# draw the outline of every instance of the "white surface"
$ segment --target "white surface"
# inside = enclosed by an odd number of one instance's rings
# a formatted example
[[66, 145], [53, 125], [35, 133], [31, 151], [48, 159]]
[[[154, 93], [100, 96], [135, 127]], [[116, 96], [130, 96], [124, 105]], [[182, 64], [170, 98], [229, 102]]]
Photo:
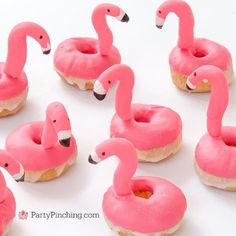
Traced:
[[[114, 43], [120, 50], [124, 62], [134, 69], [136, 77], [133, 102], [160, 104], [173, 108], [181, 115], [183, 122], [184, 142], [181, 151], [173, 158], [158, 164], [141, 164], [137, 172], [138, 175], [158, 175], [168, 179], [175, 183], [185, 192], [188, 202], [188, 209], [182, 226], [176, 235], [188, 236], [231, 235], [236, 235], [235, 221], [236, 217], [236, 193], [226, 192], [206, 187], [201, 184], [193, 168], [194, 148], [200, 138], [206, 131], [206, 112], [209, 95], [190, 94], [177, 90], [173, 85], [170, 78], [168, 60], [169, 52], [177, 42], [177, 19], [174, 15], [169, 16], [162, 30], [158, 30], [155, 25], [155, 10], [162, 1], [146, 0], [133, 1], [121, 0], [112, 1], [120, 6], [128, 13], [130, 20], [128, 24], [119, 22], [114, 19], [109, 18], [109, 24], [114, 34]], [[88, 154], [93, 147], [109, 136], [109, 123], [114, 111], [114, 95], [111, 91], [104, 102], [97, 101], [90, 93], [80, 91], [61, 82], [53, 69], [52, 59], [54, 50], [50, 56], [42, 55], [40, 47], [29, 38], [28, 43], [28, 58], [25, 70], [29, 79], [30, 90], [27, 104], [21, 112], [15, 116], [0, 120], [0, 143], [3, 148], [5, 138], [9, 132], [20, 124], [34, 120], [43, 119], [46, 105], [53, 101], [58, 100], [64, 103], [71, 118], [74, 134], [78, 142], [79, 152], [79, 158], [77, 164], [67, 173], [63, 177], [51, 182], [38, 184], [16, 183], [4, 172], [9, 186], [14, 192], [17, 203], [17, 210], [36, 211], [51, 211], [100, 212], [100, 219], [80, 220], [34, 220], [20, 221], [16, 217], [9, 236], [75, 235], [92, 236], [90, 235], [109, 236], [113, 234], [107, 227], [102, 216], [101, 206], [103, 193], [111, 185], [113, 172], [116, 166], [116, 160], [108, 160], [96, 166], [90, 165], [87, 161]], [[15, 24], [22, 21], [34, 21], [44, 26], [51, 36], [52, 50], [64, 39], [76, 36], [96, 36], [90, 20], [90, 16], [93, 9], [102, 0], [63, 0], [53, 1], [9, 0], [1, 2], [0, 15], [0, 59], [5, 60], [6, 54], [8, 33]], [[196, 21], [195, 31], [197, 36], [203, 36], [222, 43], [231, 50], [235, 62], [236, 48], [236, 36], [235, 32], [236, 12], [236, 4], [234, 0], [217, 1], [213, 0], [199, 1], [189, 0], [193, 10]], [[224, 118], [224, 123], [235, 125], [236, 109], [235, 82], [230, 89], [230, 104]]]

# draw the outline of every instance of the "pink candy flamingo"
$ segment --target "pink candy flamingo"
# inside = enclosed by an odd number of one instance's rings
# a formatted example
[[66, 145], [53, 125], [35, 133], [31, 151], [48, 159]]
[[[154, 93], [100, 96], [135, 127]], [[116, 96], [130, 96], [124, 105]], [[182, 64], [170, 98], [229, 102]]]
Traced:
[[16, 212], [16, 206], [15, 199], [10, 189], [7, 186], [4, 177], [0, 170], [0, 234], [1, 236], [6, 235], [15, 216]]
[[[210, 40], [198, 38], [194, 38], [194, 19], [192, 11], [189, 5], [185, 1], [179, 0], [167, 0], [162, 4], [158, 7], [156, 14], [156, 25], [158, 28], [162, 28], [167, 17], [169, 13], [175, 13], [179, 18], [179, 38], [177, 46], [173, 49], [170, 55], [169, 60], [171, 71], [173, 81], [177, 87], [183, 90], [186, 90], [186, 85], [185, 87], [187, 76], [189, 75], [195, 70], [201, 66], [206, 65], [213, 65], [218, 67], [223, 70], [228, 80], [230, 81], [234, 75], [232, 65], [232, 59], [229, 51], [223, 46]], [[204, 80], [193, 92], [206, 92], [210, 91], [210, 84]]]
[[97, 99], [102, 100], [104, 99], [109, 89], [117, 82], [119, 83], [116, 93], [116, 101], [115, 103], [116, 113], [111, 122], [111, 136], [114, 137], [126, 138], [133, 143], [137, 150], [140, 161], [157, 162], [175, 153], [180, 149], [182, 137], [182, 123], [178, 114], [169, 108], [155, 105], [137, 104], [131, 104], [132, 96], [132, 91], [134, 83], [134, 74], [131, 68], [126, 65], [119, 64], [121, 65], [115, 65], [106, 70], [99, 78], [94, 85], [94, 94]]
[[27, 36], [31, 37], [37, 41], [41, 46], [42, 50], [44, 54], [50, 54], [50, 40], [48, 35], [46, 31], [39, 25], [35, 23], [29, 22], [25, 22], [19, 24], [14, 27], [10, 33], [8, 41], [8, 51], [7, 58], [5, 63], [0, 63], [0, 116], [6, 116], [11, 115], [15, 113], [20, 110], [25, 102], [27, 96], [28, 88], [28, 83], [26, 75], [23, 70], [24, 66], [26, 62], [27, 52], [27, 47], [26, 40]]
[[99, 4], [94, 10], [92, 16], [92, 22], [98, 36], [98, 40], [91, 38], [74, 38], [66, 40], [59, 45], [54, 55], [54, 62], [55, 68], [58, 73], [63, 80], [70, 84], [80, 88], [84, 90], [89, 90], [93, 89], [93, 84], [100, 74], [112, 65], [120, 63], [121, 59], [119, 52], [113, 45], [113, 36], [111, 31], [107, 24], [106, 17], [108, 15], [114, 17], [122, 22], [128, 22], [129, 18], [127, 14], [119, 7], [115, 5], [111, 4]]
[[[68, 169], [75, 162], [77, 150], [75, 140], [71, 132], [71, 125], [65, 108], [61, 103], [55, 102], [49, 105], [46, 112], [46, 121], [38, 121], [29, 123], [21, 126], [10, 134], [7, 138], [6, 143], [6, 149], [8, 153], [5, 154], [5, 158], [2, 159], [0, 154], [0, 162], [3, 166], [6, 162], [8, 168], [15, 165], [15, 168], [18, 168], [16, 163], [20, 163], [23, 167], [25, 172], [24, 179], [26, 181], [34, 182], [39, 181], [47, 181], [58, 177]], [[12, 173], [18, 173], [16, 169]], [[8, 154], [9, 158], [6, 158]]]
[[204, 79], [208, 79], [211, 85], [211, 96], [208, 108], [207, 117], [207, 127], [208, 133], [201, 138], [195, 150], [195, 157], [196, 169], [203, 182], [208, 185], [227, 190], [236, 190], [236, 127], [222, 127], [222, 119], [228, 104], [229, 96], [227, 81], [223, 72], [223, 71], [216, 67], [208, 65], [209, 66], [202, 66], [189, 76], [187, 80], [187, 88], [191, 90], [195, 89], [198, 84]]
[[115, 139], [105, 141], [98, 145], [89, 157], [89, 163], [96, 164], [112, 156], [118, 156], [120, 163], [114, 175], [113, 184], [104, 195], [103, 202], [103, 211], [108, 224], [113, 230], [122, 235], [131, 235], [135, 236], [144, 235], [166, 235], [175, 232], [178, 228], [183, 218], [186, 207], [186, 200], [180, 189], [168, 181], [158, 177], [133, 177], [137, 167], [137, 155], [134, 146], [126, 139], [117, 138]]

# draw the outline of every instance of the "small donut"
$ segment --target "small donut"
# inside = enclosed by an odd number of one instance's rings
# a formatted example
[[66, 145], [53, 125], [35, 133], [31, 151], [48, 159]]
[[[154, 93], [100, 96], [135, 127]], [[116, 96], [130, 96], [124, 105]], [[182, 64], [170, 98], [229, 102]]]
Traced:
[[111, 4], [100, 4], [93, 10], [92, 19], [93, 25], [98, 36], [98, 39], [88, 38], [73, 38], [65, 40], [58, 46], [54, 55], [54, 65], [55, 69], [61, 78], [66, 82], [83, 90], [92, 90], [95, 81], [100, 75], [104, 71], [112, 65], [120, 63], [121, 59], [120, 54], [117, 48], [113, 46], [113, 35], [107, 24], [106, 15], [114, 17], [122, 22], [128, 22], [130, 17], [118, 6]]
[[46, 31], [39, 25], [35, 23], [29, 22], [23, 22], [15, 26], [10, 33], [8, 40], [8, 51], [7, 58], [5, 63], [0, 63], [0, 117], [3, 117], [15, 114], [22, 108], [26, 100], [28, 92], [28, 84], [27, 77], [23, 69], [26, 62], [27, 54], [27, 45], [26, 38], [27, 36], [31, 37], [37, 41], [41, 46], [44, 54], [50, 54], [50, 40], [48, 35]]
[[[45, 121], [37, 121], [22, 125], [11, 133], [8, 136], [6, 140], [6, 150], [12, 158], [5, 157], [3, 164], [8, 163], [8, 168], [12, 167], [12, 171], [8, 170], [10, 174], [12, 174], [15, 179], [19, 178], [19, 181], [37, 182], [48, 181], [57, 178], [76, 162], [77, 150], [76, 142], [71, 132], [71, 125], [65, 108], [60, 102], [55, 102], [50, 104], [47, 108]], [[20, 163], [21, 167], [16, 163]], [[0, 161], [1, 159], [1, 152], [0, 154]]]
[[15, 216], [16, 212], [16, 204], [14, 196], [10, 189], [7, 186], [3, 175], [0, 170], [0, 235], [3, 236], [7, 234], [10, 228], [12, 222]]
[[236, 191], [236, 161], [235, 157], [236, 155], [236, 128], [227, 126], [222, 128], [222, 119], [228, 104], [229, 98], [229, 94], [227, 80], [222, 70], [214, 66], [202, 66], [188, 77], [186, 87], [190, 90], [195, 89], [199, 83], [205, 79], [207, 79], [211, 85], [211, 96], [208, 108], [207, 117], [207, 127], [208, 133], [201, 138], [195, 150], [195, 164], [197, 173], [204, 184], [226, 190]]
[[119, 166], [114, 175], [113, 184], [104, 195], [103, 200], [103, 212], [106, 220], [109, 227], [119, 235], [132, 236], [149, 236], [168, 235], [174, 233], [180, 226], [187, 206], [185, 197], [181, 190], [173, 184], [166, 180], [158, 177], [150, 177], [143, 176], [137, 177], [133, 177], [137, 168], [138, 161], [134, 146], [128, 140], [120, 138], [105, 141], [98, 145], [89, 157], [89, 163], [96, 164], [112, 156], [117, 156], [120, 162]]
[[[228, 49], [221, 45], [215, 42], [211, 41], [207, 39], [198, 38], [194, 38], [194, 19], [192, 11], [189, 5], [185, 1], [179, 0], [173, 0], [171, 1], [167, 0], [157, 9], [156, 16], [156, 26], [161, 29], [169, 13], [175, 13], [179, 18], [179, 38], [177, 46], [172, 50], [169, 57], [169, 61], [172, 79], [175, 85], [179, 88], [183, 90], [187, 91], [185, 84], [188, 76], [194, 71], [201, 66], [206, 65], [213, 65], [218, 67], [223, 70], [227, 79], [229, 84], [233, 80], [234, 74], [232, 64], [232, 60], [231, 55]], [[202, 81], [194, 91], [195, 92], [209, 92], [211, 88], [209, 82]]]
[[137, 104], [131, 104], [132, 96], [132, 91], [134, 83], [134, 74], [131, 68], [126, 65], [119, 64], [121, 65], [115, 65], [106, 70], [95, 83], [94, 88], [94, 96], [99, 100], [103, 100], [111, 87], [117, 82], [119, 82], [116, 92], [116, 100], [115, 104], [116, 112], [111, 122], [111, 137], [116, 138], [125, 138], [132, 142], [137, 150], [139, 160], [143, 162], [157, 162], [174, 154], [180, 149], [182, 141], [182, 122], [180, 116], [175, 112], [169, 108], [157, 105]]

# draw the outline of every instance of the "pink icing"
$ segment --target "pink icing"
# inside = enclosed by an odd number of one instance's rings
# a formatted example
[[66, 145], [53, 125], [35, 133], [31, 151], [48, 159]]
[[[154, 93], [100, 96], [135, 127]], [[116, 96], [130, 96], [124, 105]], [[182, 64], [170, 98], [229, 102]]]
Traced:
[[12, 221], [15, 216], [16, 210], [16, 206], [15, 199], [10, 189], [7, 188], [6, 183], [4, 177], [0, 170], [0, 235], [3, 235], [6, 226]]
[[6, 149], [17, 161], [21, 163], [26, 171], [41, 171], [47, 169], [54, 168], [64, 163], [69, 160], [76, 150], [76, 143], [74, 138], [71, 133], [71, 128], [69, 119], [66, 111], [63, 105], [57, 102], [56, 102], [49, 105], [47, 109], [46, 115], [46, 119], [44, 122], [38, 121], [29, 123], [21, 126], [10, 134], [7, 138], [6, 143]]
[[113, 136], [118, 137], [126, 138], [132, 142], [137, 149], [145, 150], [164, 146], [174, 141], [182, 132], [182, 123], [178, 114], [169, 108], [155, 105], [137, 104], [131, 104], [132, 98], [132, 91], [134, 83], [134, 75], [132, 69], [125, 65], [114, 65], [103, 73], [96, 82], [94, 88], [95, 96], [105, 96], [108, 91], [112, 86], [112, 85], [118, 81], [119, 83], [116, 93], [116, 101], [115, 103], [116, 113], [113, 118], [111, 124], [111, 132]]
[[223, 116], [228, 104], [229, 96], [228, 88], [226, 78], [222, 70], [214, 66], [208, 66], [203, 66], [198, 69], [188, 77], [187, 82], [188, 88], [194, 89], [203, 79], [207, 79], [211, 85], [211, 96], [208, 108], [207, 117], [207, 125], [208, 133], [203, 136], [199, 142], [196, 149], [195, 154], [196, 161], [200, 168], [206, 172], [216, 176], [227, 178], [236, 178], [236, 161], [235, 157], [236, 153], [236, 127], [222, 127], [222, 120]]
[[[96, 147], [94, 156], [90, 156], [89, 161], [94, 164], [115, 155], [119, 158], [120, 163], [114, 175], [113, 182], [113, 186], [108, 189], [103, 198], [103, 210], [106, 217], [110, 221], [115, 225], [120, 227], [140, 233], [154, 233], [163, 231], [171, 228], [180, 223], [184, 215], [186, 208], [186, 200], [181, 190], [177, 187], [168, 181], [157, 177], [138, 177], [132, 178], [137, 168], [137, 155], [133, 146], [127, 139], [116, 138], [118, 139], [107, 140]], [[153, 193], [149, 199], [145, 199], [134, 195], [134, 191], [149, 191]]]
[[214, 65], [218, 67], [223, 70], [229, 69], [232, 65], [232, 59], [230, 53], [227, 48], [219, 44], [212, 41], [206, 39], [202, 39], [198, 38], [194, 39], [194, 20], [191, 8], [187, 3], [181, 0], [166, 0], [157, 10], [156, 16], [157, 14], [156, 24], [160, 29], [163, 25], [165, 20], [168, 14], [172, 12], [176, 14], [179, 18], [179, 39], [178, 44], [172, 51], [169, 58], [169, 61], [171, 68], [180, 73], [186, 75], [190, 74], [199, 67], [203, 65]]
[[66, 76], [69, 77], [84, 79], [88, 80], [93, 79], [97, 79], [101, 73], [112, 65], [120, 63], [121, 59], [119, 52], [113, 45], [113, 36], [111, 31], [107, 24], [106, 15], [112, 16], [116, 18], [121, 21], [128, 21], [128, 16], [124, 12], [124, 11], [117, 6], [112, 4], [99, 4], [94, 10], [92, 16], [92, 20], [93, 24], [98, 36], [98, 40], [91, 38], [74, 38], [66, 40], [59, 45], [54, 55], [54, 64], [57, 70]]
[[29, 36], [36, 40], [41, 46], [44, 53], [47, 54], [50, 52], [50, 40], [48, 35], [46, 31], [42, 27], [37, 24], [30, 22], [25, 22], [18, 24], [14, 27], [10, 33], [8, 41], [8, 53], [6, 63], [0, 63], [0, 100], [6, 100], [19, 95], [27, 89], [28, 85], [27, 78], [23, 70], [24, 66], [26, 62], [27, 54], [27, 50], [26, 37]]

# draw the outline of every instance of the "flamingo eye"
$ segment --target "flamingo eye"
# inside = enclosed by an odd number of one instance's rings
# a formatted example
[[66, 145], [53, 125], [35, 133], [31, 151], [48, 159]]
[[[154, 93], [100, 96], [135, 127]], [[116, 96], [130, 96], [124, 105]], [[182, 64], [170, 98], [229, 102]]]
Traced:
[[102, 155], [105, 156], [105, 152], [102, 152]]
[[163, 12], [160, 10], [157, 12], [160, 14]]
[[53, 123], [56, 123], [56, 120], [53, 120]]
[[110, 12], [110, 9], [107, 9], [107, 12]]
[[111, 81], [109, 79], [108, 84], [111, 84]]
[[195, 71], [194, 74], [195, 78], [197, 74]]
[[9, 165], [8, 163], [5, 163], [4, 166], [5, 167], [7, 168]]
[[39, 38], [42, 39], [43, 39], [43, 36], [41, 34]]

